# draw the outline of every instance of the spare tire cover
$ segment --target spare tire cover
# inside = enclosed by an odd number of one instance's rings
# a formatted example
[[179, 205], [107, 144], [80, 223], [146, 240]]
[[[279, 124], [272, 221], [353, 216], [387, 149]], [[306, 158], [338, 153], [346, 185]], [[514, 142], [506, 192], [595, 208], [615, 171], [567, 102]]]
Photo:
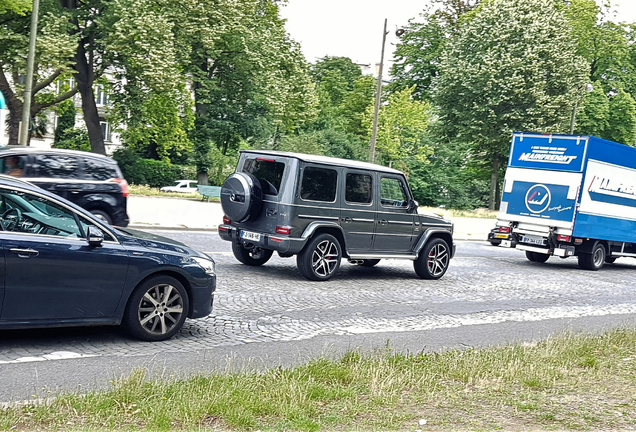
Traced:
[[228, 176], [222, 186], [221, 193], [221, 202], [223, 210], [228, 217], [233, 221], [238, 222], [244, 222], [256, 217], [261, 210], [262, 202], [262, 193], [259, 181], [252, 174], [240, 172], [236, 172]]

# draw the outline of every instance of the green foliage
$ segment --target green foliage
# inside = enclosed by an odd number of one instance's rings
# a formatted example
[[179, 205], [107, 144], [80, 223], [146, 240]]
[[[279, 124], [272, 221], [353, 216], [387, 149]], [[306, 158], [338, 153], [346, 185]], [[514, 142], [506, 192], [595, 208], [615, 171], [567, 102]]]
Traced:
[[390, 91], [394, 92], [414, 87], [413, 96], [416, 100], [430, 100], [433, 80], [439, 75], [439, 67], [442, 55], [448, 41], [452, 39], [456, 34], [461, 17], [474, 8], [478, 0], [467, 1], [449, 0], [433, 0], [432, 4], [426, 8], [420, 17], [410, 20], [395, 49], [394, 60], [391, 70], [391, 74], [394, 78], [389, 87]]
[[71, 100], [67, 100], [59, 104], [56, 111], [58, 116], [57, 123], [54, 134], [54, 145], [66, 139], [65, 138], [66, 130], [74, 128], [76, 119], [76, 113], [77, 113], [74, 102], [71, 98]]
[[352, 90], [354, 82], [362, 75], [360, 67], [353, 62], [349, 57], [339, 57], [325, 56], [317, 61], [311, 66], [310, 71], [311, 76], [317, 84], [322, 84], [331, 77], [335, 75], [339, 76], [341, 81], [347, 84], [347, 90]]
[[113, 158], [117, 161], [122, 172], [127, 181], [132, 184], [145, 185], [152, 187], [162, 187], [170, 184], [176, 180], [183, 179], [194, 179], [196, 175], [195, 167], [175, 165], [168, 162], [142, 158], [132, 152], [130, 149], [123, 148], [118, 150], [113, 154]]
[[636, 103], [631, 95], [621, 89], [617, 94], [611, 97], [609, 107], [610, 112], [609, 119], [609, 126], [605, 137], [610, 140], [632, 146], [636, 145]]
[[[414, 86], [389, 95], [387, 103], [380, 107], [378, 123], [376, 150], [378, 154], [375, 160], [381, 160], [387, 164], [404, 159], [408, 157], [424, 162], [430, 150], [423, 140], [430, 118], [430, 106], [425, 102], [415, 101], [411, 97]], [[374, 108], [372, 104], [367, 111], [367, 126], [370, 134], [372, 128]]]
[[482, 160], [492, 162], [491, 192], [490, 205], [493, 209], [496, 200], [495, 192], [498, 181], [499, 167], [507, 159], [510, 139], [513, 131], [564, 132], [568, 128], [573, 103], [586, 79], [589, 70], [585, 60], [576, 54], [577, 45], [568, 22], [559, 12], [553, 0], [492, 0], [481, 5], [470, 19], [463, 23], [457, 37], [451, 41], [443, 55], [435, 90], [435, 98], [444, 135], [473, 145], [473, 154]]
[[18, 14], [23, 14], [31, 10], [32, 6], [32, 0], [0, 0], [0, 14], [4, 14], [8, 12], [12, 12]]
[[55, 141], [52, 147], [56, 148], [78, 150], [90, 152], [91, 150], [91, 143], [86, 129], [70, 127], [64, 130]]
[[598, 81], [593, 84], [594, 88], [592, 92], [586, 95], [584, 103], [583, 109], [576, 114], [575, 134], [591, 135], [604, 138], [606, 133], [609, 129], [610, 106], [608, 97], [606, 95], [601, 82]]

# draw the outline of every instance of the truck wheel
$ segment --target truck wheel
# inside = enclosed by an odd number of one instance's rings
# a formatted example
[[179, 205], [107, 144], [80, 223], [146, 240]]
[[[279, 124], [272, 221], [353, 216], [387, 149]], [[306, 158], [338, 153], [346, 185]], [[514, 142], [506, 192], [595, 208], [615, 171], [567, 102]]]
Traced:
[[309, 280], [320, 281], [325, 281], [331, 278], [339, 268], [342, 255], [342, 249], [337, 239], [333, 236], [329, 234], [323, 233], [312, 238], [297, 256], [297, 266], [301, 274]]
[[549, 259], [549, 255], [547, 254], [538, 253], [529, 251], [526, 251], [526, 258], [531, 261], [534, 262], [544, 263]]
[[591, 253], [583, 253], [578, 256], [578, 263], [580, 268], [587, 270], [596, 271], [602, 268], [605, 262], [606, 252], [604, 247], [601, 243], [597, 241], [594, 245]]
[[232, 221], [239, 222], [243, 222], [254, 219], [259, 215], [262, 205], [262, 192], [259, 180], [251, 174], [242, 172], [236, 172], [228, 176], [222, 186], [220, 196], [222, 207], [224, 212]]
[[234, 255], [238, 261], [244, 264], [252, 266], [260, 266], [265, 264], [271, 257], [274, 251], [260, 248], [246, 249], [240, 244], [232, 242], [232, 250]]
[[447, 243], [441, 239], [437, 238], [430, 241], [424, 248], [414, 262], [414, 270], [420, 278], [427, 279], [439, 279], [446, 273], [450, 259], [450, 251]]

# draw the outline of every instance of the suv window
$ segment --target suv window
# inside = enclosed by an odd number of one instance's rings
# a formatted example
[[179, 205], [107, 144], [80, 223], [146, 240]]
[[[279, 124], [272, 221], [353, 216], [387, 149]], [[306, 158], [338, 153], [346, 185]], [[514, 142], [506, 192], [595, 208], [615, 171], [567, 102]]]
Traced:
[[260, 182], [263, 193], [271, 195], [278, 195], [285, 168], [285, 163], [276, 161], [272, 159], [258, 158], [253, 158], [251, 159], [246, 159], [243, 168], [243, 172], [249, 173], [255, 176]]
[[372, 179], [371, 175], [358, 173], [347, 173], [346, 178], [346, 183], [345, 198], [346, 202], [367, 204], [372, 202]]
[[408, 196], [405, 185], [402, 180], [395, 178], [385, 178], [387, 177], [381, 179], [381, 203], [383, 206], [402, 207], [408, 206]]
[[79, 161], [76, 157], [67, 155], [40, 154], [34, 156], [33, 173], [30, 177], [58, 178], [69, 179], [79, 179]]
[[300, 196], [304, 200], [330, 202], [334, 202], [335, 200], [337, 183], [337, 173], [335, 170], [316, 167], [305, 167], [301, 187], [301, 192]]
[[84, 177], [88, 180], [106, 181], [110, 179], [116, 178], [120, 178], [117, 167], [115, 165], [108, 163], [92, 158], [83, 158], [84, 168]]

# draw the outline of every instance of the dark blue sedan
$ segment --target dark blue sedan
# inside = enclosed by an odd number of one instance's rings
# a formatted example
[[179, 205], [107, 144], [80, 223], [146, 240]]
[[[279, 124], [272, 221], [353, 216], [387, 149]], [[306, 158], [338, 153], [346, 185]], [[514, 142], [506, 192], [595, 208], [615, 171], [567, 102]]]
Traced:
[[216, 282], [215, 263], [211, 258], [176, 241], [130, 229], [113, 228], [74, 204], [28, 183], [5, 176], [0, 176], [0, 242], [3, 252], [0, 256], [4, 263], [0, 267], [0, 329], [40, 327], [100, 325], [123, 325], [135, 337], [150, 341], [166, 340], [177, 333], [186, 319], [204, 317], [211, 313]]

